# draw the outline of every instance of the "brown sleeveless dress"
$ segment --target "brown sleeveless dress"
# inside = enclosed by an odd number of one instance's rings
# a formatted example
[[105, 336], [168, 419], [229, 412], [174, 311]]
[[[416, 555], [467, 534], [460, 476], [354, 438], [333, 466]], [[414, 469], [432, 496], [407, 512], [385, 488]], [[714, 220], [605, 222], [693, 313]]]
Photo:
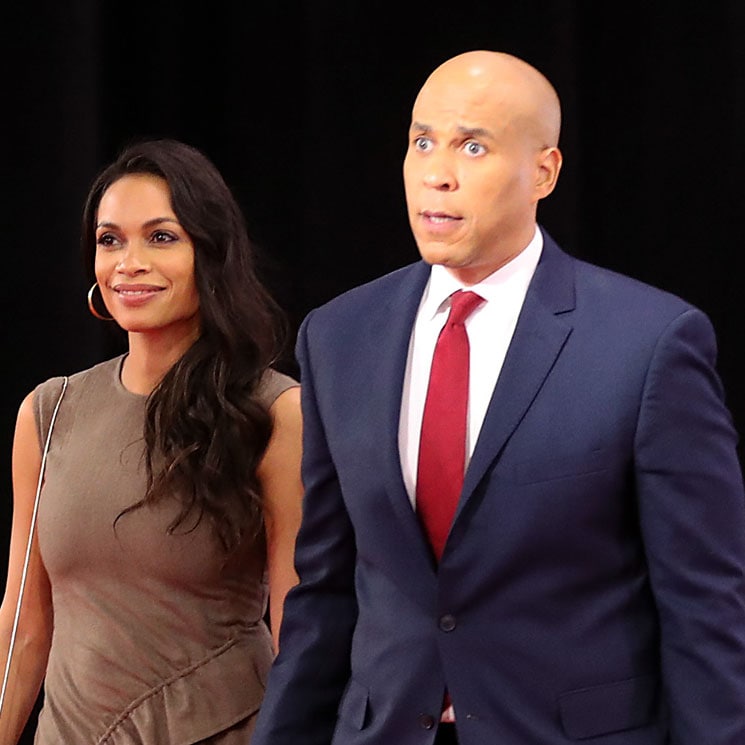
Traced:
[[[271, 638], [263, 619], [267, 606], [266, 553], [263, 539], [249, 541], [226, 559], [206, 519], [191, 531], [191, 525], [166, 532], [177, 510], [176, 501], [137, 509], [113, 523], [119, 513], [142, 497], [145, 487], [142, 432], [146, 397], [128, 392], [119, 381], [123, 355], [71, 376], [52, 435], [37, 524], [41, 554], [51, 582], [54, 614], [54, 630], [35, 745], [187, 745], [200, 742], [248, 744], [273, 656]], [[43, 444], [63, 380], [53, 377], [34, 390], [37, 424]], [[270, 406], [280, 393], [298, 383], [274, 370], [267, 375], [258, 394], [265, 405]]]

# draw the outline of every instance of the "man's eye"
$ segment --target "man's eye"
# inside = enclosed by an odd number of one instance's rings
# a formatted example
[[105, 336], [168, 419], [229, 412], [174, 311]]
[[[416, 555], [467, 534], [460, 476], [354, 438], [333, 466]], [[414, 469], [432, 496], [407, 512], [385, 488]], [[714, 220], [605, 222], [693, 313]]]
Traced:
[[477, 142], [473, 141], [469, 141], [464, 145], [465, 152], [469, 155], [476, 156], [481, 155], [486, 152], [486, 148], [481, 144]]
[[414, 139], [414, 145], [415, 149], [421, 152], [426, 152], [432, 149], [432, 141], [428, 138], [423, 136], [419, 136]]

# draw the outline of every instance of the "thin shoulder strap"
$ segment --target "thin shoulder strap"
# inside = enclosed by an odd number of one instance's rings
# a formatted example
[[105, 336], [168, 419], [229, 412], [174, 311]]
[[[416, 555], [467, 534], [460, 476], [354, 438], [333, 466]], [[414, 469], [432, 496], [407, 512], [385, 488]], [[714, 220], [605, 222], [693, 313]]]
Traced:
[[65, 375], [59, 396], [52, 414], [43, 449], [41, 462], [27, 544], [18, 596], [16, 610], [14, 618], [0, 696], [0, 714], [2, 709], [5, 698], [13, 653], [21, 611], [23, 597], [30, 560], [34, 534], [47, 458], [52, 432], [59, 408], [68, 384], [68, 379]]

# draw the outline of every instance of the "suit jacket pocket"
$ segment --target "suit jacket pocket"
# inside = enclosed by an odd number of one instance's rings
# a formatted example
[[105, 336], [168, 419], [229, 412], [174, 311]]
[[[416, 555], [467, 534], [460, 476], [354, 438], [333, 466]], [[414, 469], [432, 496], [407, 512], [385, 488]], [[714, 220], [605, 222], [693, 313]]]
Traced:
[[525, 484], [536, 483], [558, 479], [576, 477], [605, 470], [610, 466], [608, 450], [595, 450], [587, 453], [567, 455], [554, 455], [548, 454], [515, 464], [512, 473], [512, 479], [519, 484]]
[[358, 730], [362, 730], [365, 725], [368, 703], [368, 690], [354, 679], [350, 679], [344, 694], [340, 702], [338, 712], [339, 718], [345, 721], [348, 725], [353, 727]]
[[559, 705], [562, 724], [568, 737], [577, 740], [599, 736], [640, 727], [651, 722], [654, 718], [658, 708], [658, 677], [651, 674], [617, 682], [567, 692], [559, 696]]

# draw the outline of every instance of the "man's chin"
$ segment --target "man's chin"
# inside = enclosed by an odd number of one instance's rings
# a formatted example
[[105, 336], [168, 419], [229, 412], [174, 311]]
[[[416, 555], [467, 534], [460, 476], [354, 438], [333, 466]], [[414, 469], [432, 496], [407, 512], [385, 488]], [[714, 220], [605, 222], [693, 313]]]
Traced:
[[417, 242], [418, 247], [421, 258], [427, 263], [431, 265], [435, 264], [453, 268], [460, 266], [462, 263], [452, 245], [437, 241], [427, 240]]

